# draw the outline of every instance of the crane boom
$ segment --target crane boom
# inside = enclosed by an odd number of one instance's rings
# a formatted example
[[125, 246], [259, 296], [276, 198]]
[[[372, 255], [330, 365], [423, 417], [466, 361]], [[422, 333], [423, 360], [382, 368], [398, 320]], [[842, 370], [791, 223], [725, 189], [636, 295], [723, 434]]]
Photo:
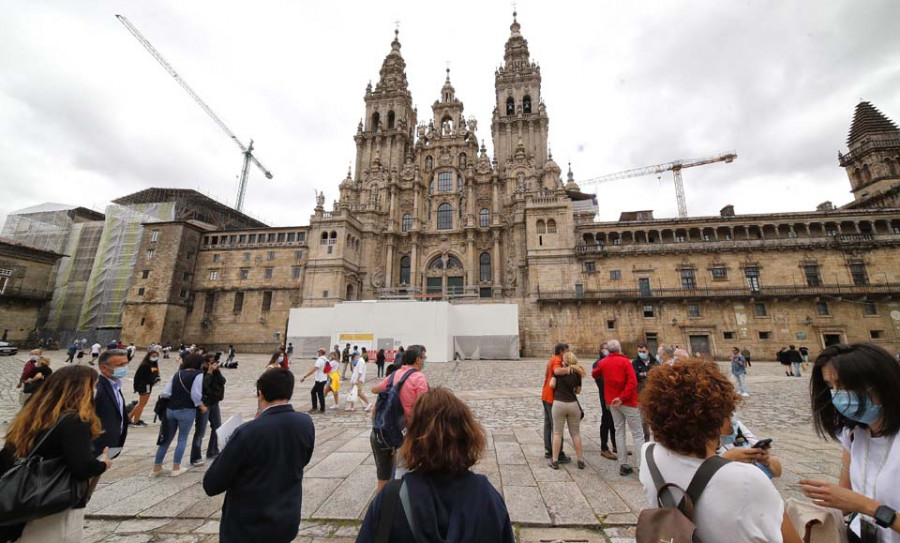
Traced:
[[250, 161], [259, 168], [269, 180], [274, 176], [260, 163], [252, 153], [252, 141], [249, 148], [243, 144], [218, 115], [208, 106], [155, 48], [130, 22], [126, 17], [117, 14], [116, 17], [143, 46], [213, 120], [238, 146], [245, 156], [245, 163], [242, 172], [236, 208], [240, 212], [243, 205], [243, 197], [246, 191], [246, 185], [248, 173], [248, 165]]
[[627, 170], [579, 182], [579, 186], [595, 185], [628, 178], [639, 177], [652, 174], [659, 175], [667, 171], [673, 171], [678, 207], [679, 217], [687, 217], [686, 201], [681, 173], [683, 169], [719, 162], [731, 163], [738, 157], [735, 151], [720, 154], [712, 157], [693, 159], [682, 159], [660, 164]]

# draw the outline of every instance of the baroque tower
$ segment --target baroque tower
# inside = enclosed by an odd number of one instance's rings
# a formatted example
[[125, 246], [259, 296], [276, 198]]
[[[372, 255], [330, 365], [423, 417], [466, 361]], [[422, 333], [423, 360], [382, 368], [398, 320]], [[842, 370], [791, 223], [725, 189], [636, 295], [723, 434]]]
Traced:
[[861, 204], [866, 207], [892, 207], [900, 199], [897, 195], [900, 190], [900, 131], [895, 124], [869, 102], [860, 102], [857, 106], [847, 141], [849, 152], [845, 154], [839, 154], [840, 165], [845, 168], [849, 178], [854, 199], [853, 204]]

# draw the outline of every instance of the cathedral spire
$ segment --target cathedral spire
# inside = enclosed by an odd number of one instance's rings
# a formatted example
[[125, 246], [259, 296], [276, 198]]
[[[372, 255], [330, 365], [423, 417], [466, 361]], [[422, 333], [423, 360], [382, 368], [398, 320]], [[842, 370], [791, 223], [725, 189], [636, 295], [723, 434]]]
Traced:
[[900, 131], [894, 122], [889, 119], [868, 101], [862, 101], [857, 105], [850, 131], [848, 135], [847, 144], [851, 145], [866, 136], [878, 134], [887, 134], [900, 135]]
[[405, 71], [406, 65], [400, 51], [401, 45], [399, 38], [399, 30], [395, 29], [394, 33], [395, 35], [394, 39], [391, 43], [391, 50], [384, 60], [380, 73], [380, 78], [375, 91], [380, 91], [407, 90], [408, 84]]

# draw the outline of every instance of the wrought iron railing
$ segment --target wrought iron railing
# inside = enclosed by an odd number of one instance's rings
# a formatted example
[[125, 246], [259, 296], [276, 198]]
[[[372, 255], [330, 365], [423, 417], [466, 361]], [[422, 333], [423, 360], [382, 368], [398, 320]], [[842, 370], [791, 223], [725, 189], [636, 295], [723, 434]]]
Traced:
[[756, 289], [748, 287], [710, 287], [680, 288], [661, 288], [603, 289], [578, 291], [574, 290], [537, 291], [538, 301], [619, 300], [656, 300], [679, 299], [728, 298], [764, 298], [787, 297], [832, 296], [852, 296], [877, 295], [900, 296], [900, 283], [873, 283], [866, 285], [838, 284], [833, 285], [805, 286], [794, 285], [762, 286]]

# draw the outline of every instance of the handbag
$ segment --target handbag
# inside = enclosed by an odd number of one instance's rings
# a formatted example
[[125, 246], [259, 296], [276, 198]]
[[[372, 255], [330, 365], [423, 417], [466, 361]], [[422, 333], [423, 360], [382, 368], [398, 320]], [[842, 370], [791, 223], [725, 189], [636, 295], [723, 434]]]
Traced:
[[58, 426], [61, 418], [45, 434], [26, 457], [17, 461], [0, 479], [0, 526], [5, 526], [26, 523], [32, 520], [61, 512], [84, 503], [88, 489], [88, 481], [77, 481], [72, 476], [63, 457], [46, 459], [35, 453]]
[[785, 513], [793, 526], [805, 543], [847, 543], [849, 532], [844, 524], [842, 514], [839, 510], [820, 506], [792, 498], [788, 498], [785, 502]]
[[585, 416], [585, 413], [576, 395], [576, 402], [579, 408], [580, 412], [580, 419], [583, 420]]

